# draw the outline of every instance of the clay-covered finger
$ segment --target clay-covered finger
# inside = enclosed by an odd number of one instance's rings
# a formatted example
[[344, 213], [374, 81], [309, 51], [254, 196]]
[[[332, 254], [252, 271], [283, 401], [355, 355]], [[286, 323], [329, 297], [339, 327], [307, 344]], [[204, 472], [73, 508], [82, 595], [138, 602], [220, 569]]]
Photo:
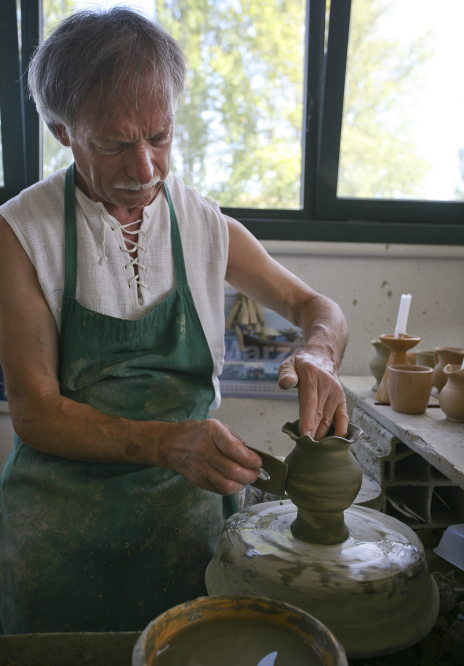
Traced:
[[221, 424], [222, 428], [218, 429], [214, 436], [214, 441], [216, 446], [223, 455], [234, 463], [238, 463], [239, 466], [255, 470], [259, 469], [262, 465], [260, 457], [254, 452], [247, 448], [245, 441], [227, 426]]
[[236, 484], [240, 484], [243, 486], [252, 483], [257, 479], [259, 472], [259, 468], [253, 469], [239, 465], [218, 451], [218, 454], [210, 459], [210, 465], [218, 472], [222, 475], [224, 482], [228, 481]]
[[205, 481], [205, 488], [221, 495], [226, 496], [240, 492], [247, 484], [249, 482], [239, 482], [228, 478], [218, 470], [213, 467], [208, 471], [208, 477]]
[[279, 375], [278, 383], [279, 387], [286, 390], [294, 388], [298, 385], [298, 375], [296, 371], [295, 364], [295, 360], [293, 356], [291, 356], [283, 361], [279, 367], [278, 371]]
[[313, 433], [313, 440], [320, 441], [326, 437], [332, 425], [335, 412], [339, 401], [338, 392], [332, 381], [328, 384], [325, 380], [323, 390], [319, 391], [318, 396], [319, 397], [318, 408], [316, 412], [315, 425]]
[[305, 382], [300, 381], [299, 394], [299, 430], [301, 435], [307, 435], [314, 437], [316, 431], [323, 416], [323, 407], [325, 403], [327, 394], [323, 387], [320, 387], [315, 377], [308, 377]]
[[345, 438], [347, 435], [349, 421], [349, 417], [347, 411], [346, 401], [343, 401], [338, 405], [334, 415], [334, 435]]

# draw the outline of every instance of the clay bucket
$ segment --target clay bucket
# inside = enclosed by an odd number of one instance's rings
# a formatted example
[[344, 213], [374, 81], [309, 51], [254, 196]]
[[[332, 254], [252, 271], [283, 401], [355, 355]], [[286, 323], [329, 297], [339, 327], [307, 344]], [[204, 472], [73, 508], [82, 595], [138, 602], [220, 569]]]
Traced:
[[343, 542], [349, 535], [349, 530], [344, 521], [344, 510], [348, 509], [356, 498], [362, 483], [362, 469], [350, 450], [350, 446], [358, 440], [362, 433], [361, 429], [351, 423], [349, 424], [347, 438], [337, 437], [330, 434], [321, 441], [316, 441], [308, 436], [300, 436], [297, 422], [287, 423], [281, 429], [295, 441], [295, 447], [285, 460], [288, 466], [286, 490], [287, 495], [298, 508], [298, 514], [291, 527], [294, 536], [308, 542], [322, 544], [334, 544]]
[[[227, 645], [227, 631], [231, 624], [243, 623], [243, 629], [259, 642], [259, 628], [265, 626], [275, 633], [288, 635], [289, 644], [297, 644], [300, 649], [301, 660], [285, 659], [285, 647], [279, 654], [279, 659], [293, 666], [348, 666], [345, 651], [332, 633], [324, 625], [311, 615], [291, 605], [262, 597], [250, 596], [227, 595], [223, 596], [202, 597], [171, 608], [150, 623], [142, 633], [134, 647], [131, 666], [169, 666], [180, 663], [175, 657], [171, 662], [169, 650], [175, 643], [188, 646], [193, 635], [201, 638], [202, 632], [210, 636], [213, 628], [214, 638], [202, 644], [209, 654], [199, 662], [204, 666], [229, 664], [234, 657], [234, 666], [256, 665], [257, 661], [250, 659], [245, 645], [243, 655], [235, 654], [240, 650], [242, 641], [232, 645], [233, 655]], [[185, 664], [191, 663], [187, 656]]]
[[440, 392], [445, 385], [447, 378], [444, 372], [444, 367], [449, 364], [457, 364], [461, 365], [464, 358], [464, 349], [453, 347], [435, 347], [435, 367], [433, 373], [433, 384]]
[[461, 365], [453, 365], [447, 364], [444, 369], [444, 375], [448, 379], [440, 394], [439, 403], [442, 410], [445, 414], [448, 420], [461, 423], [464, 423], [464, 369], [461, 369]]
[[370, 340], [375, 349], [375, 354], [369, 364], [370, 371], [376, 380], [376, 382], [372, 388], [372, 391], [377, 392], [390, 356], [390, 350], [383, 343], [380, 339]]
[[401, 364], [399, 365], [393, 365], [388, 368], [388, 387], [390, 402], [392, 409], [397, 412], [409, 414], [420, 414], [425, 412], [427, 408], [432, 388], [432, 369], [428, 367], [415, 365], [415, 366]]

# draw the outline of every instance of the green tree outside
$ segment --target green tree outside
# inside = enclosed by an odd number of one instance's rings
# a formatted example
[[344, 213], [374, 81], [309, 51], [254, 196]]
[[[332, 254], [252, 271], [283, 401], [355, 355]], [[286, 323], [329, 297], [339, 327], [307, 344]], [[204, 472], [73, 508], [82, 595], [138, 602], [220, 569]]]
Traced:
[[378, 32], [378, 24], [383, 15], [394, 7], [392, 0], [353, 0], [344, 102], [338, 189], [338, 196], [376, 198], [403, 198], [420, 196], [422, 186], [430, 166], [420, 153], [410, 134], [410, 125], [415, 120], [402, 111], [421, 85], [420, 75], [422, 66], [431, 53], [427, 45], [427, 35], [410, 43], [407, 49], [402, 48], [399, 40], [381, 36]]
[[187, 183], [219, 201], [222, 206], [281, 208], [298, 208], [300, 204], [301, 147], [303, 92], [305, 1], [300, 0], [282, 0], [276, 3], [265, 0], [221, 0], [158, 0], [157, 14], [162, 23], [180, 43], [186, 55], [188, 70], [186, 98], [177, 115], [177, 137], [175, 147], [175, 165]]
[[[291, 209], [300, 208], [302, 159], [304, 29], [306, 4], [304, 0], [156, 0], [156, 14], [161, 23], [180, 43], [186, 56], [188, 67], [186, 94], [178, 109], [171, 168], [181, 175], [186, 183], [218, 201], [222, 206]], [[429, 54], [425, 38], [413, 42], [405, 52], [397, 40], [378, 37], [377, 23], [392, 4], [384, 0], [355, 0], [350, 36], [349, 68], [345, 97], [338, 194], [343, 196], [393, 198], [401, 191], [401, 196], [417, 196], [429, 168], [409, 134], [407, 120], [397, 111], [420, 84], [420, 68]], [[70, 150], [61, 146], [45, 127], [44, 132], [44, 176], [71, 162]], [[75, 0], [44, 0], [44, 19], [45, 33], [74, 8]], [[384, 63], [380, 74], [378, 62]]]

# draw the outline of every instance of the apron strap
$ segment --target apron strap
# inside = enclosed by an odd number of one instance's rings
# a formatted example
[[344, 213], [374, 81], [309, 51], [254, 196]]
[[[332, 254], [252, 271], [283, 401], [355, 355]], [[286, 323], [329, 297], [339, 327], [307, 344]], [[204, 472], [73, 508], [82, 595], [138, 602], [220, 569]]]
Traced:
[[181, 239], [177, 218], [166, 182], [163, 183], [163, 184], [169, 208], [170, 216], [171, 240], [177, 282], [179, 286], [186, 286], [188, 285]]
[[67, 170], [65, 180], [65, 189], [64, 193], [65, 205], [65, 213], [64, 217], [65, 227], [65, 274], [64, 297], [75, 298], [77, 279], [77, 237], [76, 224], [75, 201], [75, 181], [74, 181], [75, 167], [74, 162]]

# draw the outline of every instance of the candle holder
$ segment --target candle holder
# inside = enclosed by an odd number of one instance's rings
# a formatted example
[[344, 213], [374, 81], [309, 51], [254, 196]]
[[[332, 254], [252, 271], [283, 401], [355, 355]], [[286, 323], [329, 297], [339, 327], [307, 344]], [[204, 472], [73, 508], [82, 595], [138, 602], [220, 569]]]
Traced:
[[376, 395], [376, 400], [386, 404], [390, 404], [388, 392], [388, 367], [392, 365], [408, 364], [407, 356], [407, 352], [416, 345], [418, 344], [421, 338], [406, 335], [401, 335], [397, 338], [390, 334], [384, 334], [379, 336], [380, 340], [390, 349], [390, 356], [382, 379]]

